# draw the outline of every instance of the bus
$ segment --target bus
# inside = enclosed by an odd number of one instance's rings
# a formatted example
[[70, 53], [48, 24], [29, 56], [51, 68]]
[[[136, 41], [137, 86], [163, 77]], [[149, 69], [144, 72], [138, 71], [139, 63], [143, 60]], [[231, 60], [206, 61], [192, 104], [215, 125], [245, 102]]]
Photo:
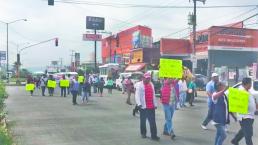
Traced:
[[105, 64], [101, 66], [99, 66], [99, 75], [101, 79], [101, 77], [103, 78], [105, 82], [105, 87], [107, 83], [107, 78], [110, 77], [115, 81], [116, 77], [117, 79], [119, 68], [119, 64], [115, 63], [107, 63], [109, 64]]

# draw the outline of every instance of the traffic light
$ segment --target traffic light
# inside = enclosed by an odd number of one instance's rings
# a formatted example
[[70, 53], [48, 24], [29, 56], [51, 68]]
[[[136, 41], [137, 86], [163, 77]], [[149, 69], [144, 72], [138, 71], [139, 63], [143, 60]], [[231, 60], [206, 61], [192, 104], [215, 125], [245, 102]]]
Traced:
[[48, 5], [54, 6], [54, 0], [48, 0]]
[[58, 44], [58, 38], [55, 38], [55, 45], [57, 48]]

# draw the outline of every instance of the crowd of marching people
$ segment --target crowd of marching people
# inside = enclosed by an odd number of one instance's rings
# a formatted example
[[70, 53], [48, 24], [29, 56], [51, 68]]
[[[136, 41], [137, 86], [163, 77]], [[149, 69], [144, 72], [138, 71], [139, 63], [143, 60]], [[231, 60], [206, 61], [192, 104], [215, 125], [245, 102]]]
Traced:
[[[133, 105], [131, 96], [135, 96], [135, 106], [133, 110], [134, 117], [139, 112], [140, 120], [140, 133], [142, 138], [146, 138], [147, 131], [146, 126], [146, 120], [148, 120], [150, 128], [151, 139], [157, 141], [161, 139], [157, 134], [157, 130], [155, 112], [158, 106], [159, 101], [162, 105], [165, 118], [164, 123], [163, 135], [168, 136], [173, 140], [177, 137], [174, 129], [173, 118], [175, 111], [185, 107], [193, 107], [195, 98], [197, 95], [197, 89], [194, 77], [188, 77], [184, 75], [181, 79], [163, 78], [160, 82], [159, 88], [157, 89], [152, 82], [152, 78], [150, 73], [146, 73], [140, 77], [138, 82], [133, 83], [130, 77], [124, 78], [122, 80], [122, 86], [123, 84], [122, 92], [127, 94], [126, 104]], [[230, 122], [230, 118], [232, 118], [240, 123], [240, 130], [230, 142], [234, 145], [238, 145], [240, 140], [244, 137], [247, 145], [253, 145], [252, 139], [253, 133], [253, 125], [255, 117], [255, 112], [257, 108], [257, 102], [250, 92], [250, 89], [252, 85], [252, 80], [249, 78], [243, 78], [242, 85], [239, 89], [248, 92], [249, 96], [248, 105], [248, 113], [244, 114], [229, 112], [228, 89], [224, 83], [219, 81], [219, 77], [217, 73], [212, 73], [210, 82], [206, 84], [207, 101], [208, 107], [207, 115], [201, 125], [202, 129], [207, 130], [207, 126], [210, 122], [216, 127], [215, 145], [222, 145], [227, 136], [226, 133], [227, 126]], [[82, 103], [89, 101], [88, 97], [91, 96], [91, 88], [93, 88], [93, 93], [98, 93], [101, 98], [103, 95], [103, 90], [105, 83], [104, 79], [100, 78], [96, 75], [80, 75], [78, 76], [63, 76], [58, 84], [61, 89], [61, 96], [65, 97], [70, 94], [73, 96], [72, 103], [76, 105], [77, 96], [81, 96]], [[27, 84], [36, 84], [36, 87], [40, 88], [42, 92], [42, 96], [45, 96], [45, 90], [48, 89], [49, 96], [53, 96], [55, 85], [51, 84], [51, 81], [55, 81], [52, 75], [47, 76], [43, 75], [37, 83], [32, 77], [28, 77]], [[106, 87], [111, 95], [114, 84], [114, 81], [108, 77]], [[159, 90], [160, 96], [159, 100], [156, 96], [155, 90]], [[30, 90], [31, 95], [33, 95], [33, 90]]]
[[[104, 79], [92, 74], [84, 75], [72, 76], [68, 74], [68, 76], [63, 75], [59, 80], [56, 80], [51, 74], [47, 76], [46, 74], [45, 74], [40, 77], [36, 78], [33, 78], [30, 74], [27, 78], [27, 81], [26, 90], [30, 92], [30, 93], [32, 97], [35, 90], [36, 89], [41, 90], [41, 94], [42, 96], [46, 96], [45, 92], [48, 91], [48, 96], [53, 96], [56, 88], [59, 87], [60, 89], [60, 96], [62, 97], [66, 97], [66, 96], [71, 94], [73, 98], [72, 101], [73, 105], [77, 105], [77, 96], [81, 96], [81, 102], [86, 104], [89, 100], [89, 96], [91, 96], [92, 89], [90, 88], [93, 88], [93, 93], [98, 93], [100, 97], [103, 97], [103, 91], [105, 83]], [[110, 78], [108, 81], [107, 87], [110, 93], [111, 91], [112, 93], [113, 82]], [[32, 87], [27, 87], [29, 86], [34, 86]]]

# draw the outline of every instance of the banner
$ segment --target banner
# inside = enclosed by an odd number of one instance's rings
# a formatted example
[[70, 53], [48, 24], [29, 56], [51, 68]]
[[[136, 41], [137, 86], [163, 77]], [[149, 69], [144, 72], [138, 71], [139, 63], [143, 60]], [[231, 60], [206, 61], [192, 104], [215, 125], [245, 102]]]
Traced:
[[48, 88], [55, 88], [56, 86], [56, 81], [50, 80], [48, 80], [47, 85]]
[[26, 84], [26, 91], [33, 91], [35, 87], [35, 84]]
[[162, 78], [182, 78], [183, 72], [182, 60], [169, 59], [165, 59], [161, 58], [160, 61], [159, 77]]
[[79, 83], [83, 83], [84, 81], [84, 76], [78, 76], [78, 81]]
[[231, 112], [243, 114], [247, 114], [248, 112], [248, 107], [249, 95], [250, 95], [247, 91], [241, 90], [234, 88], [229, 88], [228, 100], [229, 102], [229, 112]]
[[60, 80], [60, 87], [69, 87], [69, 80]]

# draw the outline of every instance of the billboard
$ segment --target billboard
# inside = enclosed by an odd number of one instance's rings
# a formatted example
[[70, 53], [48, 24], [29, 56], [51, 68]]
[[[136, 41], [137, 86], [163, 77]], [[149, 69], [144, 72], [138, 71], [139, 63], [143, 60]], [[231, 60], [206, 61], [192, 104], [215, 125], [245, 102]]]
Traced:
[[102, 35], [96, 34], [83, 34], [83, 40], [86, 41], [101, 41], [102, 39]]
[[105, 24], [105, 19], [101, 17], [97, 17], [87, 16], [86, 19], [86, 29], [102, 30], [104, 30]]
[[6, 60], [6, 51], [0, 51], [0, 62], [2, 60]]
[[152, 46], [152, 37], [145, 35], [141, 34], [140, 30], [133, 32], [132, 35], [132, 40], [133, 48], [151, 48]]

